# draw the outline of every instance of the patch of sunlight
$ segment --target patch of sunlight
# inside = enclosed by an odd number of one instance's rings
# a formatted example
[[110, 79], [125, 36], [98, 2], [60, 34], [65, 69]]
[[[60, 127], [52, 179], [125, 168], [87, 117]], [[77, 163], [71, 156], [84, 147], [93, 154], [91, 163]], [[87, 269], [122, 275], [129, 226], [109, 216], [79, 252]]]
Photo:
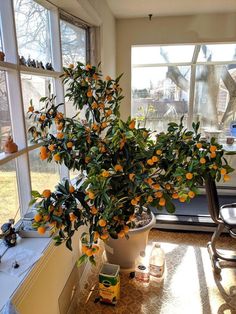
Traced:
[[197, 257], [195, 252], [194, 247], [188, 246], [182, 246], [182, 252], [179, 245], [178, 251], [177, 249], [173, 256], [170, 255], [170, 259], [174, 259], [169, 261], [172, 272], [169, 270], [168, 276], [169, 282], [169, 291], [168, 302], [164, 302], [161, 313], [175, 313], [176, 308], [178, 308], [178, 313], [189, 313], [190, 306], [189, 302], [191, 299], [191, 314], [202, 314], [202, 304], [203, 300], [201, 300], [200, 287], [198, 277], [199, 276], [196, 258]]
[[[205, 279], [207, 283], [208, 292], [211, 310], [212, 313], [220, 313], [220, 308], [223, 309], [222, 313], [232, 313], [228, 305], [231, 305], [236, 310], [236, 267], [230, 267], [229, 263], [227, 268], [227, 263], [222, 262], [222, 269], [220, 277], [214, 277], [213, 269], [212, 268], [210, 258], [208, 252], [206, 248], [201, 248], [201, 254], [204, 261], [203, 268], [204, 266]], [[226, 266], [224, 268], [223, 264]]]

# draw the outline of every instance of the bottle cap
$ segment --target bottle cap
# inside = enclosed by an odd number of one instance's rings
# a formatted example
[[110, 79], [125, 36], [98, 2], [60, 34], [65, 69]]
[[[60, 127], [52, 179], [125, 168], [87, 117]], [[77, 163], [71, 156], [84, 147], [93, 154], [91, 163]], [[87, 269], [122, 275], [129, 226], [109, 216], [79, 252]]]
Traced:
[[160, 243], [157, 243], [157, 241], [154, 245], [155, 248], [160, 248], [161, 247]]

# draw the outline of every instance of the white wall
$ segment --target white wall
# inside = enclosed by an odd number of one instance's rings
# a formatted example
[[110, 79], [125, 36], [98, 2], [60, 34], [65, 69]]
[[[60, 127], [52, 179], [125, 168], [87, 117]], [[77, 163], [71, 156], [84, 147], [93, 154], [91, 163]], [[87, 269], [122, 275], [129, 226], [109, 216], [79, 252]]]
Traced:
[[[67, 285], [67, 281], [75, 265], [78, 258], [81, 254], [80, 249], [80, 241], [79, 241], [81, 233], [85, 231], [85, 228], [81, 228], [81, 230], [74, 235], [72, 245], [73, 247], [73, 251], [68, 250], [64, 244], [58, 247], [54, 247], [54, 240], [41, 258], [34, 267], [28, 276], [14, 294], [13, 298], [13, 302], [17, 310], [21, 314], [65, 314], [69, 308], [74, 286], [78, 287], [79, 281], [81, 277], [84, 265], [80, 268], [76, 268], [75, 275]], [[60, 312], [58, 300], [63, 290], [63, 302]]]
[[100, 49], [101, 55], [102, 71], [105, 76], [109, 75], [114, 78], [116, 75], [116, 26], [115, 19], [107, 5], [106, 1], [102, 0], [89, 0], [90, 3], [96, 11], [99, 16], [101, 20], [100, 29]]
[[148, 18], [126, 19], [118, 19], [116, 23], [117, 39], [116, 45], [117, 65], [117, 75], [124, 72], [124, 74], [121, 80], [121, 84], [125, 98], [122, 102], [121, 109], [121, 117], [124, 119], [131, 114], [131, 45], [154, 44], [174, 44], [220, 42], [236, 42], [236, 13], [231, 14], [194, 15], [190, 16], [167, 17], [153, 18], [150, 22]]

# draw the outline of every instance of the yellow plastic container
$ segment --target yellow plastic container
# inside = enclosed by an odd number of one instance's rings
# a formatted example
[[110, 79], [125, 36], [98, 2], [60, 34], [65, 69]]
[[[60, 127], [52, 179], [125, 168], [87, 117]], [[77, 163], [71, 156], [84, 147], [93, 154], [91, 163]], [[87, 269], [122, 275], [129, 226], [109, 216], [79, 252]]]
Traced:
[[120, 297], [120, 275], [119, 277], [120, 266], [118, 265], [105, 263], [102, 267], [99, 274], [99, 290], [100, 302], [105, 303], [111, 304], [115, 305]]

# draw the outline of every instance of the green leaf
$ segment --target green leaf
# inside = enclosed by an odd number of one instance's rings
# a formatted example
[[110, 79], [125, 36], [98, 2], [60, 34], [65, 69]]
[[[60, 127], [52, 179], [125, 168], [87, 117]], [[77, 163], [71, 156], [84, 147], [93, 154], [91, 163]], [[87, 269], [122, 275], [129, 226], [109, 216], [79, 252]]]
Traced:
[[34, 198], [39, 198], [43, 196], [37, 191], [33, 190], [32, 189], [31, 194]]
[[90, 261], [92, 265], [96, 266], [96, 264], [94, 256], [90, 256], [89, 258], [89, 262]]
[[80, 257], [77, 262], [77, 267], [80, 267], [88, 258], [88, 256], [84, 254], [81, 256]]
[[58, 246], [62, 244], [62, 242], [61, 241], [57, 241], [53, 244], [56, 246]]
[[166, 208], [169, 213], [174, 213], [175, 211], [175, 206], [167, 197], [166, 202]]
[[33, 198], [32, 197], [31, 201], [30, 201], [28, 206], [30, 207], [34, 204], [35, 204], [37, 200]]
[[72, 251], [72, 242], [71, 238], [70, 238], [66, 240], [66, 246], [68, 249]]

